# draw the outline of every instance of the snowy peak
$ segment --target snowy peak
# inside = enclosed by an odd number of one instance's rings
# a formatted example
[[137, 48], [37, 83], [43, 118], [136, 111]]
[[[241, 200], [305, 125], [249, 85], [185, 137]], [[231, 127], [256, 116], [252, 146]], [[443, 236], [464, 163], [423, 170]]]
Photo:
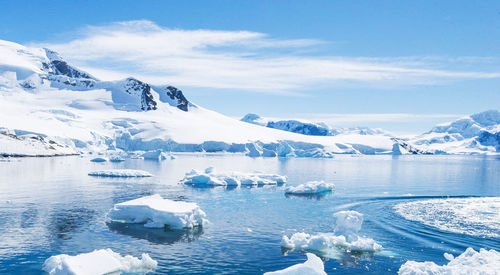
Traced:
[[128, 78], [121, 81], [105, 82], [99, 83], [98, 87], [103, 88], [112, 92], [112, 99], [116, 109], [128, 111], [141, 111], [157, 110], [157, 103], [154, 98], [151, 87], [150, 85], [134, 78]]
[[97, 80], [96, 78], [85, 72], [75, 68], [69, 65], [66, 61], [61, 58], [59, 54], [51, 50], [44, 48], [48, 62], [42, 62], [43, 68], [47, 73], [54, 75], [60, 75], [78, 79], [82, 78], [86, 79]]
[[324, 123], [317, 123], [295, 120], [278, 120], [274, 121], [270, 119], [263, 118], [256, 114], [250, 113], [242, 117], [241, 121], [266, 127], [300, 134], [314, 136], [334, 136], [343, 134], [348, 135], [348, 134], [361, 135], [379, 135], [391, 137], [393, 136], [389, 133], [380, 129], [363, 127], [347, 128], [332, 128]]
[[177, 87], [169, 86], [155, 86], [154, 89], [159, 95], [159, 98], [161, 102], [167, 103], [183, 111], [188, 111], [188, 106], [193, 106], [185, 97], [180, 89], [175, 88]]
[[497, 110], [489, 110], [483, 112], [471, 115], [471, 118], [480, 125], [485, 127], [492, 126], [500, 124], [500, 112]]

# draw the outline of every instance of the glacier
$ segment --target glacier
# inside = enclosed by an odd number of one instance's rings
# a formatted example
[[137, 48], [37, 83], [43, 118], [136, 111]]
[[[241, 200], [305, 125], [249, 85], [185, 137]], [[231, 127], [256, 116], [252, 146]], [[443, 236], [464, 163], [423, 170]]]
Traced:
[[306, 262], [299, 264], [294, 265], [282, 270], [264, 273], [264, 275], [320, 275], [324, 275], [328, 274], [324, 270], [324, 264], [322, 260], [317, 256], [311, 253], [306, 253], [307, 258]]
[[205, 218], [206, 214], [200, 208], [196, 203], [191, 203], [187, 202], [164, 199], [156, 193], [155, 195], [147, 196], [132, 200], [116, 204], [108, 213], [107, 217], [111, 222], [134, 223], [144, 224], [144, 227], [153, 228], [166, 228], [175, 229], [192, 228], [202, 226], [208, 222]]
[[251, 113], [241, 121], [204, 108], [188, 100], [183, 91], [171, 85], [153, 85], [132, 77], [114, 81], [102, 81], [88, 73], [71, 65], [55, 52], [44, 48], [28, 47], [0, 39], [0, 103], [3, 107], [0, 114], [0, 156], [52, 156], [82, 154], [87, 155], [106, 155], [110, 152], [118, 152], [122, 155], [142, 155], [146, 158], [155, 158], [155, 154], [160, 154], [158, 159], [169, 158], [163, 152], [182, 152], [213, 153], [222, 152], [244, 154], [250, 157], [306, 157], [331, 158], [338, 154], [498, 154], [500, 150], [500, 113], [494, 110], [476, 114], [436, 127], [427, 133], [411, 138], [399, 138], [380, 129], [362, 128], [331, 128], [325, 124], [292, 119], [286, 120], [270, 120]]
[[154, 271], [157, 267], [157, 261], [153, 260], [148, 254], [143, 253], [141, 259], [129, 255], [123, 256], [109, 249], [94, 250], [93, 252], [79, 254], [74, 256], [64, 254], [52, 256], [45, 261], [42, 267], [42, 270], [51, 275], [94, 275], [115, 274], [119, 274], [123, 272], [130, 273], [141, 273], [143, 274]]
[[0, 154], [6, 156], [22, 156], [84, 154], [100, 154], [105, 155], [109, 152], [149, 156], [159, 150], [163, 152], [201, 152], [205, 153], [224, 152], [245, 154], [251, 157], [310, 157], [329, 158], [337, 154], [391, 154], [395, 142], [390, 135], [357, 131], [349, 131], [330, 136], [318, 136], [294, 133], [243, 122], [206, 109], [189, 101], [181, 90], [171, 85], [153, 85], [132, 77], [115, 81], [102, 81], [88, 73], [71, 65], [55, 52], [48, 49], [27, 47], [11, 42], [0, 40], [0, 104], [4, 107], [0, 111]]

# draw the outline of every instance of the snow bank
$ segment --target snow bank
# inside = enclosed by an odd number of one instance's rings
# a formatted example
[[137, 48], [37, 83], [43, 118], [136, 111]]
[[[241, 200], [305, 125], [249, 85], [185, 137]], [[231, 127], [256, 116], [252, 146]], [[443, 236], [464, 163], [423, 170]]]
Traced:
[[106, 158], [98, 157], [92, 159], [89, 161], [94, 162], [106, 162], [107, 160]]
[[197, 226], [201, 226], [206, 223], [205, 214], [196, 203], [191, 203], [179, 201], [175, 201], [164, 199], [156, 193], [155, 195], [148, 196], [116, 204], [108, 213], [108, 217], [111, 221], [129, 223], [144, 223], [144, 227], [157, 228], [161, 228], [167, 226], [172, 229], [192, 228]]
[[181, 183], [198, 187], [228, 186], [251, 186], [274, 185], [279, 185], [284, 184], [287, 180], [285, 176], [273, 174], [251, 173], [232, 172], [228, 173], [217, 173], [213, 167], [209, 167], [203, 171], [192, 170], [185, 175], [184, 179], [181, 180]]
[[331, 183], [326, 183], [323, 181], [312, 181], [296, 186], [290, 186], [285, 189], [285, 193], [288, 194], [319, 194], [327, 192], [331, 192], [335, 190], [334, 189], [335, 185]]
[[140, 170], [124, 169], [116, 169], [112, 170], [103, 170], [90, 172], [88, 175], [90, 176], [109, 177], [153, 177], [151, 176], [153, 175], [148, 172]]
[[75, 256], [72, 256], [64, 254], [52, 256], [45, 261], [42, 267], [42, 270], [52, 275], [62, 274], [67, 275], [73, 274], [78, 275], [97, 275], [123, 272], [146, 273], [154, 270], [157, 266], [157, 262], [151, 258], [148, 254], [142, 254], [142, 258], [140, 259], [129, 255], [123, 256], [109, 249], [102, 249], [87, 253], [79, 254]]
[[373, 239], [359, 236], [358, 233], [361, 228], [363, 220], [363, 215], [355, 211], [341, 211], [334, 214], [336, 220], [336, 224], [334, 233], [320, 233], [313, 235], [306, 233], [294, 233], [291, 237], [283, 236], [281, 243], [282, 247], [292, 250], [303, 251], [315, 251], [326, 254], [333, 250], [339, 250], [366, 252], [375, 252], [381, 250], [382, 246], [375, 242]]
[[492, 274], [490, 275], [500, 274], [500, 253], [494, 250], [489, 250], [482, 249], [478, 252], [471, 248], [469, 248], [463, 253], [455, 258], [448, 254], [447, 259], [451, 259], [448, 264], [441, 266], [433, 262], [422, 262], [408, 261], [400, 267], [398, 274], [403, 275], [411, 275], [454, 274], [480, 274], [485, 275]]
[[299, 264], [294, 265], [289, 267], [285, 269], [272, 272], [267, 272], [263, 275], [282, 275], [280, 274], [287, 275], [324, 275], [328, 274], [324, 270], [324, 266], [323, 262], [320, 258], [313, 254], [307, 252], [307, 258], [306, 262]]

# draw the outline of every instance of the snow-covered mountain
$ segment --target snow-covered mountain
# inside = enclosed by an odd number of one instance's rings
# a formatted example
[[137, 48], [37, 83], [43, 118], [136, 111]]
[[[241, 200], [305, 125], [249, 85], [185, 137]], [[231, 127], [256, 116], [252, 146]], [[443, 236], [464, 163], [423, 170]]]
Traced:
[[416, 147], [382, 132], [371, 132], [361, 129], [335, 132], [330, 128], [327, 135], [310, 135], [324, 133], [324, 125], [302, 125], [302, 134], [278, 130], [282, 128], [295, 129], [296, 123], [275, 123], [273, 128], [242, 122], [203, 108], [188, 101], [183, 92], [172, 86], [155, 86], [134, 78], [117, 81], [101, 81], [90, 74], [71, 65], [52, 50], [26, 47], [12, 42], [0, 41], [0, 128], [0, 155], [59, 155], [77, 153], [120, 153], [137, 154], [155, 150], [179, 152], [238, 152], [253, 156], [268, 156], [329, 157], [333, 154], [380, 154], [421, 153], [421, 150], [412, 150]]
[[495, 154], [500, 153], [500, 112], [496, 110], [490, 110], [461, 118], [455, 121], [439, 125], [435, 127], [430, 131], [413, 138], [407, 141], [413, 144], [424, 150], [437, 153], [460, 154]]
[[241, 120], [241, 121], [271, 128], [307, 135], [320, 136], [334, 136], [344, 134], [373, 135], [385, 135], [391, 137], [395, 137], [391, 134], [381, 129], [364, 127], [344, 128], [333, 128], [324, 123], [315, 123], [303, 120], [274, 120], [262, 117], [256, 114], [246, 114]]

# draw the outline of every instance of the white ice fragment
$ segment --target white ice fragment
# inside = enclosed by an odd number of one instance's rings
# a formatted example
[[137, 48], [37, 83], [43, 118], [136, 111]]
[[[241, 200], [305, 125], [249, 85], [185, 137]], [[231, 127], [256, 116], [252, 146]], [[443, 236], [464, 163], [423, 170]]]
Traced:
[[168, 227], [172, 229], [192, 228], [198, 226], [202, 226], [207, 222], [205, 214], [196, 203], [193, 203], [163, 199], [160, 195], [156, 194], [116, 204], [108, 213], [108, 217], [111, 221], [129, 223], [144, 223], [144, 227], [159, 228]]
[[311, 253], [307, 253], [307, 258], [306, 262], [299, 264], [294, 265], [289, 267], [285, 269], [272, 272], [267, 272], [263, 275], [324, 275], [328, 274], [324, 270], [324, 265], [322, 260], [317, 256]]
[[152, 160], [159, 161], [169, 159], [173, 159], [171, 156], [161, 150], [155, 150], [146, 152], [141, 156], [146, 160]]
[[340, 211], [333, 214], [336, 221], [335, 228], [334, 230], [335, 234], [344, 235], [349, 239], [353, 238], [356, 239], [357, 234], [361, 229], [363, 222], [363, 214], [355, 211]]
[[140, 170], [124, 169], [115, 169], [111, 170], [105, 170], [95, 171], [88, 173], [89, 176], [110, 177], [153, 177], [151, 176], [153, 175], [148, 172]]
[[327, 253], [333, 250], [346, 250], [351, 251], [374, 252], [381, 250], [382, 246], [374, 241], [373, 239], [364, 237], [358, 235], [358, 232], [361, 228], [363, 221], [363, 215], [355, 211], [342, 211], [334, 213], [334, 217], [336, 218], [336, 224], [334, 233], [319, 233], [315, 235], [302, 232], [298, 233], [294, 233], [291, 237], [284, 236], [282, 237], [281, 246], [292, 250], [305, 251], [317, 251], [323, 253]]
[[319, 194], [327, 192], [331, 192], [335, 189], [335, 185], [331, 183], [326, 183], [323, 181], [311, 181], [306, 183], [305, 183], [295, 186], [289, 186], [285, 189], [285, 193], [288, 194]]
[[94, 250], [93, 252], [80, 254], [73, 256], [64, 254], [52, 256], [45, 261], [41, 269], [51, 275], [96, 275], [125, 272], [130, 273], [146, 273], [155, 270], [157, 267], [157, 262], [151, 258], [148, 254], [143, 253], [141, 259], [129, 255], [123, 256], [109, 249], [103, 249], [99, 250]]
[[284, 176], [274, 174], [252, 173], [244, 173], [238, 172], [222, 173], [216, 172], [213, 167], [209, 167], [203, 171], [193, 170], [185, 174], [185, 178], [181, 180], [181, 183], [198, 187], [227, 186], [252, 186], [275, 185], [280, 185], [286, 183], [286, 177]]
[[471, 248], [467, 248], [462, 254], [450, 260], [448, 264], [440, 266], [433, 262], [424, 262], [408, 261], [400, 267], [398, 274], [403, 275], [428, 275], [455, 274], [466, 275], [470, 274], [493, 275], [500, 274], [500, 253], [492, 249], [488, 250], [482, 249], [478, 252]]

